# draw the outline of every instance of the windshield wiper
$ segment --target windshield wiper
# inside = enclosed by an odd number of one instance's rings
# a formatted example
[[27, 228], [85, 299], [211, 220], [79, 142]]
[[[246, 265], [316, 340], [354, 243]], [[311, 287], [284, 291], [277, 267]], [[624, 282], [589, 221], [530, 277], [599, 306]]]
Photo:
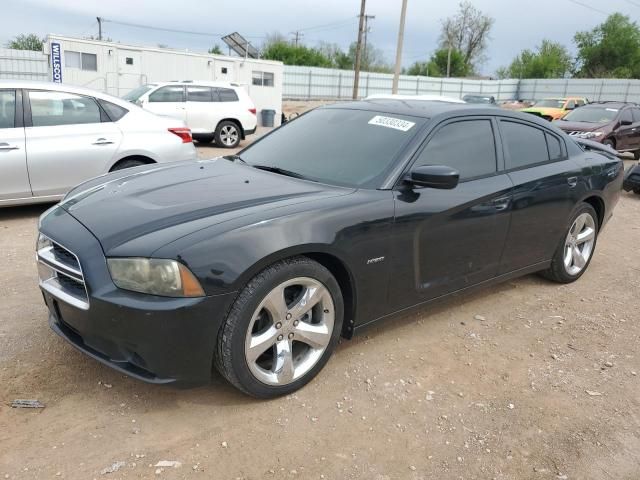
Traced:
[[265, 165], [252, 165], [254, 168], [279, 174], [295, 178], [307, 180], [311, 180], [311, 179], [302, 174], [275, 166]]
[[224, 158], [227, 160], [234, 162], [234, 161], [238, 161], [244, 164], [247, 164], [247, 162], [240, 157], [240, 156], [236, 154], [231, 154], [233, 155], [228, 155], [221, 157]]

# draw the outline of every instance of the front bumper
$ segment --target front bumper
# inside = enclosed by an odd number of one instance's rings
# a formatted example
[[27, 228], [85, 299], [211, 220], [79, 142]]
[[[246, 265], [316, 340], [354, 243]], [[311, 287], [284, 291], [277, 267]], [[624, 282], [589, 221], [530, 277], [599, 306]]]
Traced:
[[635, 191], [640, 189], [640, 164], [635, 164], [628, 169], [625, 174], [623, 182], [623, 189], [626, 191]]
[[49, 322], [52, 329], [79, 350], [104, 364], [138, 379], [153, 383], [169, 383], [177, 380], [193, 383], [204, 383], [210, 380], [218, 330], [235, 295], [228, 294], [198, 298], [171, 298], [141, 294], [118, 289], [111, 280], [100, 244], [88, 230], [63, 209], [59, 207], [42, 220], [41, 231], [51, 239], [62, 244], [76, 255], [81, 265], [87, 293], [87, 307], [81, 308], [65, 300], [63, 296], [41, 287], [44, 299], [50, 313]]

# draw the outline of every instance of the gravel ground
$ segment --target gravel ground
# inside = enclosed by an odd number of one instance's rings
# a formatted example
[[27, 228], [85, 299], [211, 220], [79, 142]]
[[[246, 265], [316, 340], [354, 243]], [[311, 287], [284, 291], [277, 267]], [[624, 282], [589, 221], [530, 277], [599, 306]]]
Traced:
[[[211, 386], [188, 389], [144, 384], [117, 373], [76, 351], [48, 329], [46, 311], [37, 284], [34, 251], [38, 215], [48, 206], [0, 209], [0, 259], [4, 268], [0, 281], [0, 478], [23, 479], [118, 479], [122, 478], [283, 479], [640, 479], [640, 392], [639, 315], [640, 257], [637, 252], [640, 235], [640, 197], [624, 193], [612, 220], [602, 233], [592, 264], [579, 282], [561, 287], [531, 275], [386, 321], [339, 346], [331, 361], [315, 380], [297, 394], [270, 401], [256, 401], [237, 392], [215, 374]], [[13, 409], [8, 405], [16, 398], [37, 399], [47, 406], [41, 410]], [[218, 149], [200, 145], [200, 157], [218, 154]], [[177, 461], [181, 466], [155, 466], [160, 461]]]

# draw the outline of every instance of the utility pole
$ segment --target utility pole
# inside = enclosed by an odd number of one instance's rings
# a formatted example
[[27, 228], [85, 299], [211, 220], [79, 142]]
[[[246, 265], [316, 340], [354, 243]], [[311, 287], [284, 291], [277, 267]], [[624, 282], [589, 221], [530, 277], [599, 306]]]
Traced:
[[368, 25], [368, 21], [375, 19], [375, 15], [364, 15], [364, 45], [362, 57], [364, 61], [364, 68], [366, 69], [370, 66], [367, 55], [368, 33], [372, 30]]
[[298, 47], [300, 38], [305, 35], [299, 31], [294, 31], [296, 32], [290, 32], [291, 35], [294, 35], [295, 39], [294, 40], [294, 44], [296, 48]]
[[447, 64], [446, 77], [449, 78], [450, 76], [451, 59], [452, 49], [450, 41], [448, 41], [448, 45]]
[[96, 17], [98, 24], [98, 40], [102, 41], [102, 23], [103, 19], [100, 17]]
[[356, 101], [358, 97], [359, 85], [359, 77], [360, 71], [361, 53], [363, 30], [365, 15], [366, 0], [361, 0], [361, 6], [359, 18], [359, 23], [358, 38], [356, 47], [356, 51], [354, 79], [353, 91], [352, 98]]
[[392, 89], [392, 94], [397, 94], [398, 89], [399, 77], [401, 69], [402, 59], [402, 53], [404, 34], [405, 21], [407, 4], [407, 0], [402, 0], [402, 5], [399, 29], [397, 45], [396, 58]]

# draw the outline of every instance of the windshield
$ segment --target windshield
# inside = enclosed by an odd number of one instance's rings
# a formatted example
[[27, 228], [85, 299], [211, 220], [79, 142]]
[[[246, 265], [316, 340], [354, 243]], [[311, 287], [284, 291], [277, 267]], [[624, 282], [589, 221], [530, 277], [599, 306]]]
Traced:
[[582, 107], [571, 112], [561, 119], [564, 120], [574, 122], [601, 123], [608, 123], [614, 120], [618, 114], [619, 110], [615, 108], [593, 107], [588, 106], [586, 107]]
[[544, 99], [537, 102], [533, 105], [534, 107], [555, 108], [561, 108], [564, 106], [565, 100], [559, 99]]
[[463, 100], [468, 103], [482, 103], [484, 104], [493, 103], [490, 97], [477, 96], [473, 95], [468, 95], [463, 97]]
[[253, 166], [269, 167], [287, 171], [312, 180], [335, 185], [354, 187], [377, 188], [385, 175], [393, 166], [400, 150], [416, 133], [425, 122], [424, 118], [413, 117], [393, 114], [381, 114], [371, 111], [327, 108], [315, 110], [299, 117], [260, 140], [240, 153], [242, 160]]
[[128, 93], [122, 96], [123, 99], [132, 102], [136, 102], [139, 98], [152, 89], [155, 88], [155, 85], [144, 85], [134, 89]]

